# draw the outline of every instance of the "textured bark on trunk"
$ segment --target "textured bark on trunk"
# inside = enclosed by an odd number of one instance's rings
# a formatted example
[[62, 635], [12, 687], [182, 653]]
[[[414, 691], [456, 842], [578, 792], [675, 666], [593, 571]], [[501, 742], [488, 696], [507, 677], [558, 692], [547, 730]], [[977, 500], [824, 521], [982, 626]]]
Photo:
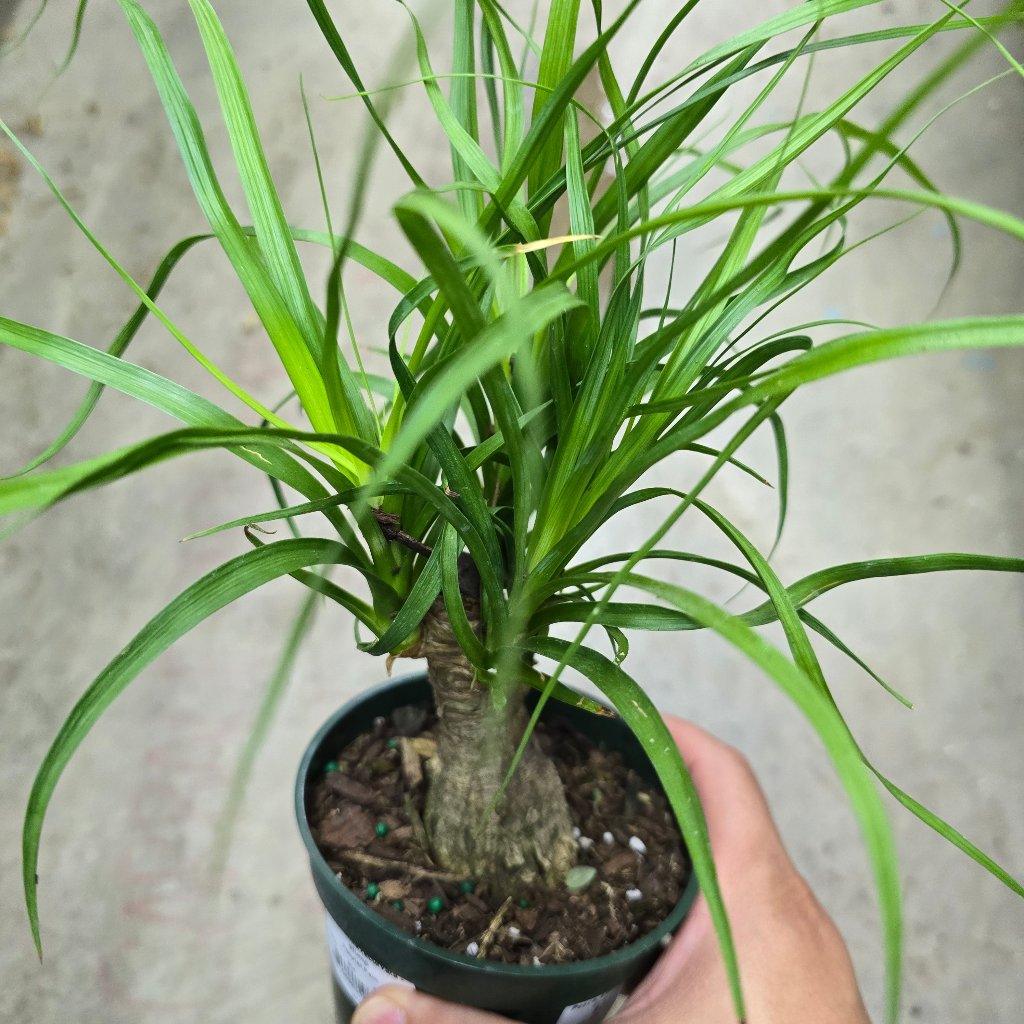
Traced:
[[[425, 658], [439, 716], [437, 755], [432, 759], [424, 821], [436, 860], [448, 870], [476, 879], [486, 878], [509, 891], [526, 886], [562, 884], [565, 872], [575, 864], [576, 851], [566, 799], [556, 769], [533, 738], [497, 808], [488, 813], [488, 806], [503, 781], [528, 718], [521, 694], [513, 693], [504, 708], [496, 709], [489, 690], [475, 681], [475, 671], [457, 643], [440, 597], [423, 621], [416, 654]], [[475, 609], [467, 599], [467, 609], [473, 621]]]

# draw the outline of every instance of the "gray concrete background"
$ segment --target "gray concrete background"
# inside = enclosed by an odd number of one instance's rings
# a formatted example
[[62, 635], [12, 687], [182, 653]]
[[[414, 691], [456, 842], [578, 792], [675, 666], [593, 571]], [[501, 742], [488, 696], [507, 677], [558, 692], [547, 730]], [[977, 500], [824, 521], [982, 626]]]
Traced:
[[[322, 613], [249, 790], [225, 886], [215, 894], [207, 882], [211, 829], [287, 620], [301, 596], [285, 581], [219, 614], [144, 672], [86, 740], [54, 797], [43, 840], [41, 901], [46, 961], [36, 962], [21, 907], [19, 823], [34, 771], [75, 697], [136, 629], [199, 574], [245, 548], [238, 536], [179, 546], [190, 531], [269, 505], [269, 494], [255, 473], [223, 454], [176, 462], [56, 509], [0, 546], [0, 1020], [41, 1024], [328, 1021], [329, 1000], [320, 916], [290, 812], [292, 775], [307, 737], [337, 704], [383, 675], [383, 664], [352, 655], [348, 621]], [[827, 381], [790, 400], [792, 514], [775, 564], [785, 582], [828, 564], [870, 557], [951, 550], [1019, 554], [1024, 546], [1024, 361], [1018, 351], [918, 357]], [[815, 610], [918, 706], [904, 712], [851, 664], [820, 651], [840, 703], [879, 767], [1020, 876], [1024, 873], [1021, 756], [1022, 587], [1018, 579], [963, 574], [856, 585], [825, 597]], [[96, 1], [88, 16], [81, 54], [64, 78], [47, 88], [70, 26], [70, 4], [54, 4], [25, 48], [0, 62], [0, 110], [61, 184], [83, 217], [133, 274], [146, 280], [169, 243], [202, 226], [146, 72], [115, 3]], [[636, 637], [629, 665], [665, 709], [690, 716], [743, 748], [759, 771], [793, 855], [844, 930], [872, 1013], [881, 1003], [880, 937], [871, 881], [852, 818], [817, 741], [787, 702], [750, 666], [710, 637]], [[914, 819], [893, 808], [906, 895], [906, 1020], [1010, 1024], [1024, 1005], [1021, 902]], [[890, 325], [928, 316], [1019, 311], [1024, 284], [1019, 243], [968, 225], [964, 268], [943, 295], [948, 244], [941, 219], [930, 213], [853, 256], [788, 310], [786, 323], [842, 314]], [[0, 143], [0, 310], [7, 315], [104, 346], [133, 307], [132, 299], [61, 212], [35, 175]], [[290, 218], [317, 227], [321, 217], [296, 84], [301, 70], [312, 98], [348, 90], [299, 0], [259, 5], [226, 0], [218, 5], [242, 63]], [[946, 190], [1023, 213], [1021, 80], [1007, 78], [954, 109], [922, 140], [917, 157]], [[166, 309], [217, 358], [268, 398], [281, 391], [281, 376], [224, 263], [211, 250], [191, 256], [167, 294]], [[0, 472], [11, 472], [47, 443], [83, 393], [79, 380], [0, 348]], [[312, 103], [335, 206], [340, 211], [362, 120], [356, 105]], [[159, 414], [109, 394], [71, 452], [79, 457], [171, 427]], [[186, 4], [154, 0], [151, 4], [201, 110], [213, 109], [212, 93]], [[776, 1], [700, 7], [665, 67], [786, 5]], [[338, 14], [371, 81], [404, 28], [398, 5]], [[712, 499], [761, 543], [771, 536], [770, 500], [744, 477], [722, 477]], [[132, 358], [219, 398], [166, 334], [150, 326], [133, 347]], [[409, 94], [396, 107], [394, 128], [438, 181], [446, 155], [428, 130], [422, 100]], [[385, 212], [403, 184], [391, 161], [379, 160], [362, 236], [384, 247], [397, 241]], [[357, 278], [357, 329], [367, 345], [382, 340], [379, 312], [389, 295]], [[864, 53], [818, 61], [814, 89], [828, 94], [866, 65]], [[990, 54], [945, 88], [937, 106], [1006, 66]], [[859, 120], [876, 119], [911, 79], [903, 76], [871, 98]], [[618, 524], [609, 546], [628, 544], [656, 521], [652, 512]], [[865, 211], [855, 226], [862, 235], [891, 221], [899, 211], [879, 205]], [[678, 527], [706, 550], [725, 551], [697, 521]], [[892, 23], [896, 5], [883, 5], [850, 28]], [[949, 46], [945, 39], [907, 70], [917, 76]], [[690, 576], [707, 594], [724, 599], [730, 591], [714, 580]], [[942, 8], [924, 0], [900, 7], [925, 19]], [[662, 479], [685, 480], [691, 465], [667, 466]], [[714, 255], [711, 238], [691, 257], [694, 268]], [[227, 144], [216, 127], [211, 139], [222, 168]], [[750, 458], [768, 468], [770, 449], [761, 443]], [[639, 27], [624, 46], [641, 47], [646, 33]]]

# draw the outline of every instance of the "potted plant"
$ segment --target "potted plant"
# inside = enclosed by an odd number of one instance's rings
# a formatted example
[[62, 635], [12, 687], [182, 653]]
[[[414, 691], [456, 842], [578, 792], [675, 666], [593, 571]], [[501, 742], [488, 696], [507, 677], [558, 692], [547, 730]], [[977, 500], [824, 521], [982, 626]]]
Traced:
[[[542, 29], [527, 31], [491, 0], [455, 4], [451, 71], [438, 75], [425, 34], [409, 11], [419, 78], [452, 156], [452, 181], [429, 183], [387, 128], [385, 100], [369, 92], [323, 0], [306, 3], [373, 121], [344, 229], [315, 232], [291, 227], [279, 202], [241, 74], [209, 0], [191, 0], [250, 215], [242, 218], [224, 196], [200, 122], [155, 23], [136, 0], [119, 0], [154, 79], [197, 199], [291, 384], [285, 403], [252, 393], [169, 318], [157, 295], [194, 238], [177, 245], [146, 289], [78, 222], [142, 304], [107, 353], [14, 320], [0, 320], [0, 340], [93, 381], [86, 403], [56, 444], [26, 471], [0, 482], [0, 512], [36, 510], [186, 453], [224, 448], [270, 479], [279, 502], [204, 533], [242, 527], [252, 547], [199, 579], [150, 622], [88, 687], [42, 763], [29, 800], [24, 833], [24, 888], [37, 945], [36, 871], [44, 813], [61, 773], [88, 730], [142, 668], [210, 614], [275, 578], [291, 575], [311, 593], [292, 635], [299, 641], [312, 603], [327, 598], [357, 619], [370, 655], [424, 659], [438, 719], [428, 739], [381, 716], [426, 692], [422, 678], [371, 695], [324, 727], [302, 763], [298, 804], [319, 889], [337, 926], [332, 949], [371, 970], [389, 941], [400, 950], [388, 968], [425, 986], [449, 968], [461, 994], [489, 1007], [542, 1020], [600, 1018], [604, 991], [583, 965], [497, 968], [466, 947], [441, 953], [403, 936], [397, 899], [345, 888], [306, 823], [350, 743], [384, 743], [368, 761], [426, 760], [422, 807], [381, 814], [373, 829], [422, 831], [434, 881], [489, 890], [493, 922], [517, 892], [562, 894], [581, 854], [563, 785], [536, 730], [543, 711], [559, 701], [600, 734], [608, 708], [564, 686], [567, 669], [591, 680], [634, 739], [619, 740], [640, 770], [655, 774], [676, 819], [720, 937], [739, 1017], [743, 1017], [740, 978], [699, 805], [681, 757], [642, 685], [625, 671], [628, 630], [714, 630], [751, 659], [793, 699], [821, 737], [866, 834], [885, 924], [889, 1017], [896, 1019], [899, 988], [899, 905], [896, 859], [877, 784], [1020, 894], [1022, 887], [978, 848], [876, 770], [856, 742], [830, 692], [809, 633], [853, 655], [805, 606], [818, 595], [852, 580], [957, 568], [1020, 572], [1022, 560], [981, 555], [935, 555], [844, 563], [784, 587], [765, 552], [708, 500], [707, 487], [724, 470], [764, 479], [737, 454], [760, 427], [777, 438], [778, 528], [785, 517], [786, 444], [778, 409], [798, 387], [856, 366], [913, 353], [1024, 344], [1024, 318], [984, 317], [882, 328], [838, 322], [767, 328], [765, 318], [858, 247], [847, 227], [861, 205], [891, 199], [944, 213], [956, 251], [962, 217], [1024, 237], [1024, 226], [1010, 215], [939, 192], [895, 138], [919, 103], [1019, 9], [979, 21], [952, 7], [933, 21], [835, 37], [820, 34], [829, 17], [872, 5], [871, 0], [801, 5], [753, 26], [656, 81], [658, 58], [695, 5], [678, 10], [628, 77], [609, 56], [637, 13], [635, 0], [613, 16], [594, 6], [596, 30], [586, 37], [577, 1], [555, 0]], [[185, 427], [53, 471], [44, 465], [88, 418], [106, 386], [176, 417]], [[411, 180], [394, 213], [416, 260], [413, 273], [355, 240], [363, 181], [378, 147], [388, 148]], [[822, 107], [802, 93], [784, 122], [764, 116], [777, 95], [819, 53], [878, 41], [892, 44], [876, 68]], [[132, 336], [150, 315], [246, 410], [242, 416], [124, 357]], [[944, 32], [964, 31], [969, 41], [873, 130], [853, 121], [854, 110], [890, 73]], [[356, 264], [394, 288], [396, 301], [374, 339], [349, 347], [345, 273]], [[665, 568], [703, 562], [763, 595], [739, 615], [679, 584]], [[618, 555], [584, 550], [618, 514], [653, 501], [668, 510], [655, 529]], [[714, 258], [684, 298], [671, 289], [672, 267], [700, 228], [717, 238]], [[737, 552], [731, 561], [693, 553], [672, 539], [683, 515], [708, 521]], [[685, 451], [707, 460], [687, 489], [652, 484], [647, 475]], [[845, 160], [825, 181], [801, 175], [802, 160], [824, 138], [839, 138]], [[632, 947], [642, 964], [681, 917], [689, 897], [683, 892], [662, 923]], [[299, 260], [297, 240], [327, 248], [326, 292]], [[328, 536], [263, 537], [262, 530], [314, 515]], [[3, 128], [77, 221], [72, 206], [9, 128]], [[670, 288], [655, 295], [648, 279], [658, 260], [669, 262]], [[604, 114], [580, 99], [596, 78], [608, 106]], [[772, 646], [755, 627], [779, 622], [786, 645]], [[332, 565], [361, 578], [361, 590], [327, 578]], [[569, 984], [549, 997], [522, 993], [556, 978]], [[338, 965], [342, 1016], [354, 999]], [[493, 977], [515, 979], [507, 998]]]

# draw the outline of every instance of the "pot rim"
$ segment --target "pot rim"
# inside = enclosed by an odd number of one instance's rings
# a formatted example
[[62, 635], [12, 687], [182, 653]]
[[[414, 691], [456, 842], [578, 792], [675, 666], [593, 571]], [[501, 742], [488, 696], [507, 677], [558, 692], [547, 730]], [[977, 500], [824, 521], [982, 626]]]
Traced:
[[306, 784], [314, 760], [328, 735], [363, 703], [399, 686], [426, 681], [426, 671], [420, 671], [397, 677], [360, 692], [331, 715], [318, 730], [306, 748], [299, 766], [295, 789], [295, 811], [300, 834], [310, 858], [312, 870], [330, 885], [352, 912], [368, 926], [378, 929], [395, 943], [415, 950], [418, 955], [463, 968], [471, 967], [484, 973], [510, 978], [543, 976], [552, 980], [567, 979], [588, 975], [604, 967], [639, 958], [652, 951], [679, 926], [694, 903], [698, 888], [696, 874], [692, 869], [686, 886], [677, 904], [657, 927], [632, 943], [601, 956], [565, 964], [521, 965], [484, 960], [438, 946], [402, 930], [367, 906], [357, 895], [336, 877], [316, 845], [308, 821], [305, 802]]

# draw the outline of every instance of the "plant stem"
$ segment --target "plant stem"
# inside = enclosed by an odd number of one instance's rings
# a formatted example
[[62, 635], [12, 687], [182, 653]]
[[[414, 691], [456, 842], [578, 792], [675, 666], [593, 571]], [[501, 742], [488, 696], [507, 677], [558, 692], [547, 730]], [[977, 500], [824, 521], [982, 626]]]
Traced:
[[[556, 770], [535, 739], [531, 740], [516, 772], [496, 808], [488, 808], [505, 777], [528, 718], [523, 699], [525, 689], [516, 689], [503, 700], [477, 680], [475, 669], [461, 651], [440, 597], [421, 623], [421, 637], [414, 654], [425, 657], [439, 717], [436, 756], [429, 762], [430, 774], [424, 820], [434, 857], [443, 868], [470, 877], [486, 879], [507, 889], [561, 884], [566, 871], [574, 865], [576, 852], [566, 799]], [[464, 600], [471, 621], [479, 629], [479, 608], [472, 600]]]

